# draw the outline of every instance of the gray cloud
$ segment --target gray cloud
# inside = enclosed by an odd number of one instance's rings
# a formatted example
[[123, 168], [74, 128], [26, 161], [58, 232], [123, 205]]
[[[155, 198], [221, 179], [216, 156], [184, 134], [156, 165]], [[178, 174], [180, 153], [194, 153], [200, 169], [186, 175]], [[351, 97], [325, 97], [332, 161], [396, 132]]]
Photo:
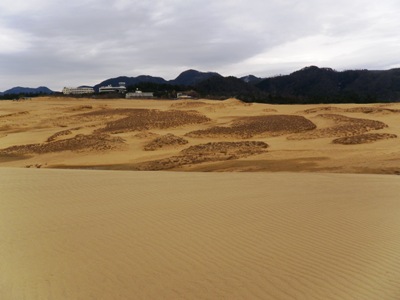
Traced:
[[94, 84], [101, 80], [114, 76], [123, 75], [134, 76], [142, 74], [159, 75], [171, 80], [188, 67], [206, 71], [216, 71], [226, 75], [244, 75], [250, 73], [260, 76], [266, 76], [289, 72], [311, 64], [342, 69], [357, 68], [386, 68], [399, 66], [400, 37], [398, 37], [400, 2], [388, 0], [375, 1], [313, 0], [306, 1], [288, 0], [232, 0], [228, 1], [168, 0], [139, 1], [119, 0], [73, 0], [67, 1], [31, 0], [28, 4], [23, 0], [1, 0], [0, 9], [0, 91], [16, 85], [34, 86], [43, 85], [59, 90], [65, 85]]

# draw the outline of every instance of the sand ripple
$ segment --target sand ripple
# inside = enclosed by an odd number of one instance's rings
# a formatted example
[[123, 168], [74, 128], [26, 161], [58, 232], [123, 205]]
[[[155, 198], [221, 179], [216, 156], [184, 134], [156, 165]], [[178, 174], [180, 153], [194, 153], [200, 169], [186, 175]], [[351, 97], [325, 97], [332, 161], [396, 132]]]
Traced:
[[400, 293], [400, 197], [399, 176], [269, 173], [222, 173], [134, 172], [28, 169], [0, 169], [0, 239], [0, 298], [5, 300], [24, 299], [259, 299], [288, 300], [398, 300]]

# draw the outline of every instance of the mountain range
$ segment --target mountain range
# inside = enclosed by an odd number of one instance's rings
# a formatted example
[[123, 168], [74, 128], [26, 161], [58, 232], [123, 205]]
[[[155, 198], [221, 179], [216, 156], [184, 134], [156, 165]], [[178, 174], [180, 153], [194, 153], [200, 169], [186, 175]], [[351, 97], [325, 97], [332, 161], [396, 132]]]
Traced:
[[50, 94], [55, 93], [47, 87], [41, 86], [37, 88], [21, 87], [17, 86], [19, 87], [14, 87], [3, 92], [0, 92], [0, 95], [13, 94]]
[[217, 77], [221, 77], [223, 76], [215, 72], [202, 72], [195, 70], [190, 69], [181, 73], [176, 79], [170, 80], [168, 81], [160, 77], [155, 77], [147, 75], [142, 75], [135, 77], [130, 77], [122, 76], [105, 80], [93, 86], [94, 90], [97, 92], [101, 86], [105, 86], [109, 85], [116, 86], [121, 82], [125, 82], [126, 86], [133, 86], [140, 83], [147, 82], [145, 83], [165, 84], [174, 85], [189, 86], [193, 86], [202, 81], [210, 78], [215, 76]]
[[256, 84], [257, 88], [268, 94], [269, 97], [276, 100], [283, 99], [290, 99], [295, 102], [299, 103], [344, 102], [375, 102], [380, 101], [384, 102], [395, 101], [400, 101], [400, 68], [380, 71], [362, 70], [348, 70], [340, 72], [334, 70], [330, 68], [319, 68], [315, 66], [310, 66], [294, 72], [289, 75], [267, 78], [262, 80]]
[[[96, 92], [100, 86], [112, 85], [117, 87], [120, 82], [124, 82], [130, 91], [137, 87], [151, 91], [180, 91], [191, 90], [196, 92], [198, 96], [213, 99], [223, 99], [229, 97], [235, 97], [244, 101], [253, 102], [276, 103], [339, 103], [378, 102], [400, 101], [400, 69], [394, 69], [378, 71], [362, 70], [348, 70], [339, 72], [330, 68], [321, 68], [314, 66], [310, 66], [286, 75], [265, 78], [261, 78], [251, 75], [238, 78], [231, 76], [225, 77], [215, 72], [202, 72], [194, 70], [183, 71], [177, 78], [168, 81], [160, 77], [145, 75], [134, 77], [122, 76], [105, 80], [93, 86]], [[2, 94], [49, 94], [54, 92], [44, 86], [36, 89], [17, 87], [6, 91]], [[169, 92], [161, 95], [169, 97], [174, 94]]]

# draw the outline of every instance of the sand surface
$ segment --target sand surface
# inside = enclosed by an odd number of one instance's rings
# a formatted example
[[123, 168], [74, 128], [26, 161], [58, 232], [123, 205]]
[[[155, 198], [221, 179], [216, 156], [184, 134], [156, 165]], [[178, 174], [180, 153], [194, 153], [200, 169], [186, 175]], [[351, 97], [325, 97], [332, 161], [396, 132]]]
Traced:
[[25, 101], [0, 101], [0, 299], [280, 299], [357, 299], [400, 300], [400, 158], [400, 104], [342, 105], [280, 105], [246, 104], [234, 99], [222, 101], [196, 100], [175, 101], [137, 100], [108, 100], [53, 98], [39, 98]]
[[128, 170], [218, 171], [279, 171], [349, 173], [400, 174], [400, 104], [286, 105], [247, 104], [232, 98], [224, 101], [196, 100], [134, 100], [112, 99], [104, 100], [43, 97], [24, 101], [0, 101], [0, 167], [73, 168]]
[[57, 170], [0, 168], [0, 258], [0, 299], [306, 299], [394, 299], [400, 299], [400, 181], [396, 175], [369, 175], [270, 173], [208, 173]]

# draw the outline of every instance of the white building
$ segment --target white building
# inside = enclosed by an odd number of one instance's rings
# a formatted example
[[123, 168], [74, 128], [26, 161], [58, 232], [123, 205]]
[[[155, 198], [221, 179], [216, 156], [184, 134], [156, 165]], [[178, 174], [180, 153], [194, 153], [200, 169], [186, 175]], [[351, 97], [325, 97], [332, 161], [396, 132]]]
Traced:
[[193, 97], [184, 93], [179, 92], [178, 94], [177, 92], [177, 98], [180, 99], [192, 99]]
[[99, 89], [99, 93], [116, 93], [114, 92], [121, 93], [125, 93], [126, 91], [126, 89], [125, 82], [119, 82], [119, 86], [117, 87], [113, 87], [112, 85], [104, 86], [100, 87]]
[[94, 93], [94, 89], [91, 87], [64, 87], [62, 92], [64, 93], [62, 94], [68, 95], [72, 94], [73, 95], [90, 94]]
[[126, 96], [127, 99], [138, 98], [152, 98], [154, 97], [153, 92], [143, 92], [137, 89], [136, 90], [135, 92], [127, 93]]

